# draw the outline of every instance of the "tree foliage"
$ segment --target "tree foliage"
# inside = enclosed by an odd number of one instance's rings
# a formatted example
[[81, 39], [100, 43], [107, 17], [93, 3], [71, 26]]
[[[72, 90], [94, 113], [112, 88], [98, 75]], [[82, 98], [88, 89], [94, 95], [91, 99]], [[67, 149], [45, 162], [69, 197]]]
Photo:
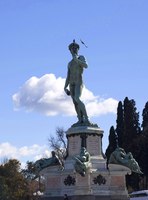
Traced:
[[11, 159], [4, 162], [0, 166], [0, 200], [34, 200], [33, 193], [38, 191], [41, 187], [39, 187], [39, 181], [31, 178], [35, 177], [33, 169], [33, 163], [28, 161], [26, 171], [21, 169], [21, 165], [19, 161], [15, 159]]
[[123, 102], [119, 101], [117, 109], [117, 116], [116, 125], [117, 123], [116, 127], [116, 131], [118, 138], [118, 144], [122, 149], [123, 145], [123, 141], [124, 141], [123, 135], [124, 131], [124, 117], [123, 112], [124, 112], [122, 103]]
[[59, 128], [59, 126], [56, 130], [56, 132], [54, 136], [52, 134], [48, 139], [50, 148], [55, 151], [58, 157], [61, 161], [63, 163], [67, 155], [67, 145], [66, 134], [63, 128]]
[[110, 128], [109, 137], [109, 144], [106, 150], [105, 154], [107, 158], [107, 166], [108, 164], [108, 163], [111, 153], [116, 149], [117, 145], [117, 135], [116, 135], [114, 127], [113, 126]]
[[27, 183], [23, 176], [21, 172], [21, 168], [20, 167], [21, 165], [19, 161], [15, 159], [10, 159], [9, 161], [4, 164], [0, 165], [0, 180], [1, 184], [0, 188], [1, 190], [0, 195], [0, 199], [16, 200], [25, 199], [26, 197], [26, 189]]
[[[134, 142], [134, 141], [140, 133], [139, 115], [139, 113], [137, 111], [136, 104], [134, 100], [133, 99], [129, 100], [127, 96], [124, 100], [124, 126], [123, 139], [124, 137], [123, 143], [123, 147], [127, 152], [132, 151], [133, 155], [134, 154], [134, 150], [132, 146]], [[136, 156], [135, 154], [134, 156]]]
[[148, 133], [148, 103], [147, 101], [143, 110], [142, 115], [143, 119], [142, 124], [143, 133], [146, 134]]
[[[122, 104], [121, 100], [118, 104], [117, 111], [116, 129], [115, 130], [118, 136], [118, 142], [119, 146], [123, 148], [127, 152], [131, 152], [141, 168], [143, 172], [143, 176], [132, 173], [132, 175], [131, 176], [127, 176], [127, 184], [128, 188], [131, 188], [135, 190], [142, 189], [148, 189], [148, 137], [148, 102], [146, 103], [142, 113], [142, 121], [141, 126], [140, 128], [139, 117], [139, 112], [137, 112], [136, 104], [134, 100], [132, 98], [130, 101], [128, 97], [126, 97], [123, 102]], [[113, 141], [110, 141], [110, 138], [108, 142], [113, 143]], [[115, 140], [113, 136], [112, 138]]]
[[146, 181], [144, 181], [147, 189], [148, 187], [148, 102], [146, 102], [145, 106], [142, 113], [142, 128], [141, 141], [140, 145], [141, 143], [141, 158], [140, 156], [141, 160], [139, 161], [141, 161], [141, 165], [144, 173], [145, 174], [145, 178], [144, 180]]

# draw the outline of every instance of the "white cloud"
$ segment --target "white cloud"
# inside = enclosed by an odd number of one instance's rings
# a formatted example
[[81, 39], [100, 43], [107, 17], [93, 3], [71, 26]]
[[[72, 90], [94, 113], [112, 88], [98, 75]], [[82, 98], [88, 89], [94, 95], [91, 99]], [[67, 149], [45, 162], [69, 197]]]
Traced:
[[15, 157], [16, 154], [17, 156], [17, 148], [16, 147], [11, 145], [8, 143], [1, 143], [0, 146], [0, 157], [12, 157], [10, 156]]
[[11, 144], [7, 142], [0, 144], [0, 157], [1, 159], [0, 161], [3, 161], [1, 160], [7, 158], [10, 159], [17, 159], [22, 161], [26, 160], [27, 161], [35, 161], [41, 158], [46, 157], [50, 157], [51, 155], [50, 150], [49, 152], [49, 147], [45, 145], [41, 146], [35, 144], [31, 146], [24, 146], [19, 148], [14, 146]]
[[[51, 116], [62, 114], [63, 115], [75, 115], [75, 112], [73, 104], [71, 98], [65, 94], [63, 89], [64, 87], [65, 79], [61, 78], [62, 77], [56, 78], [54, 74], [45, 74], [45, 75], [39, 78], [35, 77], [32, 77], [28, 80], [25, 83], [20, 89], [18, 92], [14, 94], [12, 98], [13, 98], [14, 106], [16, 110], [23, 108], [27, 111], [34, 111], [39, 112], [46, 115]], [[116, 112], [118, 101], [112, 98], [104, 99], [100, 98], [99, 96], [95, 96], [91, 91], [84, 87], [82, 95], [82, 100], [84, 101], [89, 116], [96, 116], [109, 113], [116, 113]]]

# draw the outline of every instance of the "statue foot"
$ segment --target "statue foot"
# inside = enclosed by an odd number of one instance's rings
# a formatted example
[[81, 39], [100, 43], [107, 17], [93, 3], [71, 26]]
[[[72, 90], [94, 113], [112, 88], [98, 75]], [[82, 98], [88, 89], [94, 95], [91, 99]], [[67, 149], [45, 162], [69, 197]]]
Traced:
[[82, 125], [82, 122], [79, 121], [75, 123], [71, 126], [73, 127], [77, 127]]
[[97, 124], [93, 124], [93, 123], [88, 120], [90, 119], [84, 119], [82, 120], [78, 120], [78, 122], [74, 123], [71, 127], [85, 126], [98, 127], [98, 125]]
[[88, 119], [84, 119], [83, 122], [85, 124], [86, 124], [90, 125], [91, 123]]
[[97, 124], [93, 124], [93, 123], [88, 120], [90, 119], [85, 119], [83, 122], [83, 123], [85, 126], [98, 127], [98, 125]]

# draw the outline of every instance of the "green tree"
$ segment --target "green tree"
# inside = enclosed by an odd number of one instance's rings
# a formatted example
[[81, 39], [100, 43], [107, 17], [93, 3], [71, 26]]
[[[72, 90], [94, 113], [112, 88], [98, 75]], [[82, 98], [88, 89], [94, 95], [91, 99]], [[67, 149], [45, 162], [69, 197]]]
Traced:
[[142, 130], [140, 145], [141, 145], [140, 162], [142, 169], [144, 173], [144, 177], [143, 178], [144, 182], [143, 186], [145, 190], [146, 189], [148, 188], [148, 169], [147, 171], [148, 167], [148, 102], [146, 102], [145, 106], [142, 113], [142, 118], [143, 116], [142, 123]]
[[[141, 147], [140, 143], [138, 142], [140, 138], [141, 132], [139, 121], [139, 112], [137, 112], [136, 104], [134, 100], [133, 99], [129, 100], [127, 96], [124, 100], [123, 107], [124, 105], [124, 123], [123, 142], [123, 146], [122, 146], [125, 150], [127, 152], [132, 152], [133, 155], [137, 162], [139, 163], [140, 159], [140, 155]], [[130, 176], [128, 175], [127, 174], [126, 179], [127, 187], [131, 187], [135, 190], [138, 190], [139, 188], [139, 183], [140, 177], [138, 174], [134, 173], [133, 172]]]
[[123, 139], [124, 129], [124, 119], [123, 110], [123, 106], [121, 101], [119, 101], [117, 109], [117, 113], [116, 128], [116, 132], [118, 136], [118, 143], [119, 147], [123, 147], [123, 141], [124, 137]]
[[62, 163], [64, 163], [64, 161], [67, 155], [67, 143], [66, 134], [63, 128], [59, 128], [59, 126], [56, 130], [56, 132], [54, 136], [51, 135], [48, 139], [49, 144], [50, 148], [56, 152], [56, 154]]
[[26, 164], [26, 168], [22, 170], [22, 173], [27, 180], [33, 180], [39, 177], [38, 171], [36, 169], [35, 163], [31, 161], [30, 163], [29, 160]]
[[[139, 112], [137, 112], [136, 104], [134, 100], [133, 99], [129, 100], [128, 97], [126, 97], [123, 102], [119, 101], [117, 109], [116, 131], [116, 132], [118, 136], [118, 141], [119, 147], [123, 148], [126, 152], [132, 152], [133, 155], [136, 160], [137, 162], [138, 160], [139, 165], [141, 164], [140, 159], [141, 159], [140, 154], [142, 150], [140, 142], [141, 140], [141, 131], [139, 121]], [[129, 186], [135, 189], [139, 189], [139, 175], [132, 173], [132, 175], [126, 177], [127, 183], [128, 188]]]
[[[7, 186], [5, 178], [2, 176], [0, 176], [0, 200], [4, 200], [3, 199], [7, 200], [8, 198], [8, 186]], [[0, 175], [1, 173], [1, 165], [0, 167]]]
[[28, 185], [28, 196], [30, 196], [31, 197], [33, 193], [37, 192], [38, 191], [43, 192], [44, 188], [44, 185], [41, 180], [41, 177], [38, 170], [36, 169], [35, 162], [29, 162], [29, 160], [26, 164], [25, 170], [24, 168], [22, 171], [22, 173], [27, 181]]
[[137, 112], [136, 104], [134, 100], [133, 99], [129, 100], [127, 96], [124, 100], [124, 124], [123, 141], [123, 147], [127, 152], [131, 151], [136, 158], [136, 152], [133, 150], [137, 150], [133, 148], [134, 140], [138, 138], [136, 137], [139, 136], [140, 132], [139, 116], [139, 112]]
[[143, 120], [142, 121], [142, 130], [144, 134], [148, 134], [148, 102], [146, 102], [145, 106], [142, 113]]
[[4, 199], [12, 200], [16, 200], [25, 199], [26, 193], [26, 186], [27, 184], [25, 180], [23, 175], [21, 173], [21, 169], [20, 167], [21, 165], [19, 161], [15, 159], [11, 159], [7, 162], [5, 163], [0, 166], [0, 170], [1, 184], [1, 189], [3, 189], [2, 195], [6, 197]]
[[108, 163], [111, 153], [116, 149], [117, 145], [117, 135], [115, 131], [114, 127], [113, 125], [110, 129], [109, 134], [109, 144], [106, 150], [105, 154], [107, 158], [107, 165], [108, 167]]

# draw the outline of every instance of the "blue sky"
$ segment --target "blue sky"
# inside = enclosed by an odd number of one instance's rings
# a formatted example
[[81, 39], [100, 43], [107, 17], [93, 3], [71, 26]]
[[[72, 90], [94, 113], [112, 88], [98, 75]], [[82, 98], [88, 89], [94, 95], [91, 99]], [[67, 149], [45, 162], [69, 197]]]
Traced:
[[[50, 134], [54, 134], [57, 127], [62, 127], [66, 130], [77, 120], [73, 108], [70, 98], [65, 95], [63, 91], [64, 83], [67, 71], [67, 64], [71, 58], [68, 46], [74, 38], [80, 45], [80, 54], [86, 56], [89, 66], [84, 73], [84, 78], [85, 88], [82, 98], [86, 105], [91, 121], [95, 122], [104, 130], [103, 145], [104, 152], [108, 144], [108, 133], [111, 126], [116, 124], [116, 107], [119, 100], [123, 101], [126, 96], [136, 101], [137, 108], [141, 115], [145, 104], [148, 100], [147, 86], [148, 62], [148, 0], [92, 0], [21, 0], [0, 0], [0, 52], [1, 82], [0, 86], [1, 96], [0, 105], [1, 103], [0, 134], [0, 161], [5, 157], [15, 157], [23, 162], [40, 158], [42, 156], [50, 156], [50, 151], [48, 144], [48, 138]], [[88, 48], [80, 43], [80, 38], [87, 44]]]

